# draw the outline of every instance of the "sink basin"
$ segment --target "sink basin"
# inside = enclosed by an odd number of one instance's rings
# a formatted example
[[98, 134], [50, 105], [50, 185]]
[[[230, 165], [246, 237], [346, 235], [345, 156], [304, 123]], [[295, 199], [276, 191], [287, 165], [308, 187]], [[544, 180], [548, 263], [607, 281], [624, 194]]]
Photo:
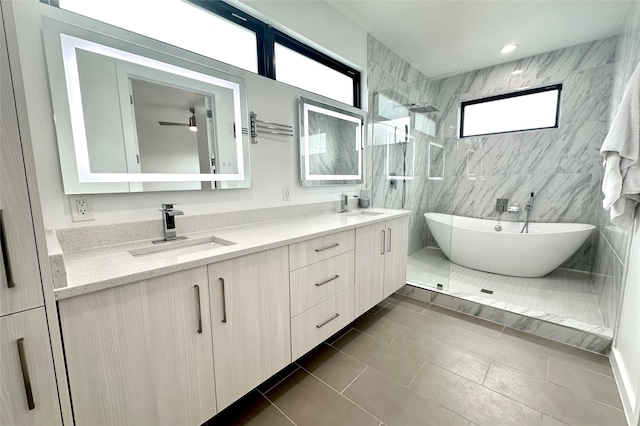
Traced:
[[348, 212], [345, 214], [348, 216], [357, 216], [361, 215], [368, 216], [375, 216], [383, 214], [382, 212], [379, 212], [367, 210], [358, 210], [354, 211]]
[[172, 244], [171, 246], [159, 247], [154, 247], [155, 250], [151, 251], [143, 249], [132, 250], [128, 252], [133, 256], [141, 260], [148, 261], [171, 259], [181, 256], [196, 253], [212, 250], [228, 246], [235, 243], [213, 237], [202, 241], [204, 240], [188, 241], [186, 244], [182, 242], [178, 248], [170, 242], [165, 244]]

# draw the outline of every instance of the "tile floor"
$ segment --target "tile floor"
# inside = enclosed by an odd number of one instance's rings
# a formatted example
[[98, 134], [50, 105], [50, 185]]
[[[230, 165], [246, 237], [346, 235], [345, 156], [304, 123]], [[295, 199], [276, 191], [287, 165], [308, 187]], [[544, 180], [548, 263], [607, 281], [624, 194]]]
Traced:
[[[446, 290], [475, 295], [505, 303], [560, 316], [596, 325], [602, 325], [603, 322], [590, 276], [585, 273], [562, 269], [557, 269], [543, 278], [527, 278], [506, 276], [479, 271], [461, 266], [450, 262], [438, 248], [425, 248], [411, 256], [408, 261], [407, 281], [425, 285], [434, 288], [438, 282], [444, 285]], [[480, 293], [483, 288], [493, 290], [493, 294]]]
[[304, 357], [264, 383], [245, 397], [209, 421], [206, 425], [301, 426], [356, 426], [471, 425], [614, 426], [626, 424], [608, 358], [533, 336], [490, 322], [398, 295], [393, 295]]

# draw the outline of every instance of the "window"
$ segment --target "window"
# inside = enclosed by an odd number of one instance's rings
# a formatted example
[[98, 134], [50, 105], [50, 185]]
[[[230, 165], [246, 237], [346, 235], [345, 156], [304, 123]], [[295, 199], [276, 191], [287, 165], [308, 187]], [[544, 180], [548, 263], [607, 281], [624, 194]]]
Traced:
[[[250, 15], [221, 1], [189, 0], [155, 0], [151, 2], [136, 1], [80, 0], [40, 0], [45, 3], [63, 8], [185, 49], [282, 82], [355, 106], [360, 108], [360, 72], [298, 41]], [[141, 15], [152, 18], [140, 19]]]
[[527, 90], [464, 102], [461, 105], [461, 114], [460, 137], [465, 137], [550, 128], [557, 128], [559, 124], [559, 112], [562, 84]]

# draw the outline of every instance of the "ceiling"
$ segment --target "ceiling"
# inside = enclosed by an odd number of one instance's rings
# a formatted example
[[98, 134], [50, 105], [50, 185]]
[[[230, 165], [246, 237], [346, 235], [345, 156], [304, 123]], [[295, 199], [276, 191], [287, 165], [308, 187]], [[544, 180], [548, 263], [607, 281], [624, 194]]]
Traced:
[[[582, 0], [563, 1], [557, 0], [537, 1], [515, 0], [492, 1], [478, 0], [473, 1], [389, 0], [325, 0], [332, 6], [399, 55], [431, 78], [442, 77], [453, 73], [470, 71], [618, 34], [621, 30], [624, 18], [630, 2], [614, 0], [586, 1]], [[499, 49], [507, 43], [516, 43], [520, 47], [510, 54], [500, 54]]]

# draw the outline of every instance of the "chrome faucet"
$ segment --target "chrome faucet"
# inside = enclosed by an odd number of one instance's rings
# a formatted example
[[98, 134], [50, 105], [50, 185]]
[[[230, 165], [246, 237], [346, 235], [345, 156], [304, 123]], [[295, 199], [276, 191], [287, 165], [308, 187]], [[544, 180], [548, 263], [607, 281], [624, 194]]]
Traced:
[[521, 232], [522, 234], [526, 229], [526, 233], [530, 233], [528, 228], [529, 224], [530, 216], [534, 203], [534, 192], [531, 192], [529, 201], [525, 207], [526, 211], [526, 220]]
[[520, 204], [516, 203], [514, 203], [508, 207], [507, 212], [510, 214], [519, 214], [521, 209]]
[[163, 239], [153, 241], [153, 243], [159, 243], [169, 241], [173, 241], [177, 240], [186, 239], [186, 237], [177, 237], [175, 229], [175, 216], [181, 215], [185, 214], [181, 211], [173, 208], [174, 204], [162, 204], [162, 208], [160, 211], [162, 212], [163, 232]]
[[341, 199], [340, 210], [338, 210], [338, 213], [343, 213], [348, 212], [348, 195], [344, 192], [340, 194]]

